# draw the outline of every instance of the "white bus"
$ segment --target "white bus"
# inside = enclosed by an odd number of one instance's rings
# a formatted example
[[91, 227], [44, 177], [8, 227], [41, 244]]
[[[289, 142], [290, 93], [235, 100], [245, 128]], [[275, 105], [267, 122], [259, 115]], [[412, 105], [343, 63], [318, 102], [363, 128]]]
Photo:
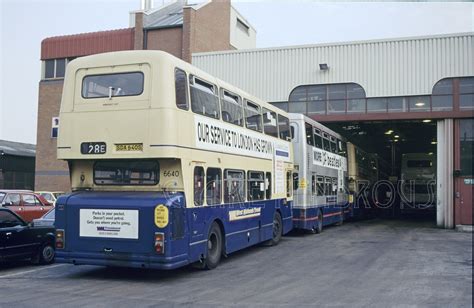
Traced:
[[330, 224], [341, 223], [349, 210], [347, 187], [347, 156], [346, 142], [342, 136], [313, 120], [303, 115], [290, 113], [290, 119], [293, 138], [294, 152], [294, 173], [293, 178], [294, 184], [293, 228], [308, 230], [315, 233], [320, 233], [323, 227]]
[[401, 200], [400, 209], [402, 214], [416, 213], [421, 211], [436, 212], [436, 156], [428, 153], [407, 153], [402, 155], [401, 165]]
[[67, 66], [60, 112], [60, 129], [57, 148], [58, 158], [68, 162], [73, 193], [58, 199], [56, 206], [56, 260], [63, 263], [170, 269], [193, 263], [208, 269], [216, 267], [222, 256], [264, 241], [274, 245], [292, 228], [292, 181], [293, 161], [289, 118], [286, 113], [164, 52], [156, 51], [124, 51], [88, 56], [74, 60]]

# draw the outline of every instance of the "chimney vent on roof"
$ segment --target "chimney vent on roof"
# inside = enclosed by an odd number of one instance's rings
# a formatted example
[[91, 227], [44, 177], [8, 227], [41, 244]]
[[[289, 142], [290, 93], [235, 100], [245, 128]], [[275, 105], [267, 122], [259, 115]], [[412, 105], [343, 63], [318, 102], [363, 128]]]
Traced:
[[153, 0], [141, 0], [141, 5], [140, 9], [146, 11], [151, 10], [153, 7]]

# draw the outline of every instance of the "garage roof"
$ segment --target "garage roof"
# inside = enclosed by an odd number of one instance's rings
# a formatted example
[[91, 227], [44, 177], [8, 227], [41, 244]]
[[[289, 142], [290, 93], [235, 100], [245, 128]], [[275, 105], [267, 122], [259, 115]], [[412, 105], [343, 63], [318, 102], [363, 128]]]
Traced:
[[9, 155], [16, 156], [35, 157], [36, 153], [36, 145], [32, 144], [13, 142], [12, 141], [0, 140], [0, 155], [4, 154]]

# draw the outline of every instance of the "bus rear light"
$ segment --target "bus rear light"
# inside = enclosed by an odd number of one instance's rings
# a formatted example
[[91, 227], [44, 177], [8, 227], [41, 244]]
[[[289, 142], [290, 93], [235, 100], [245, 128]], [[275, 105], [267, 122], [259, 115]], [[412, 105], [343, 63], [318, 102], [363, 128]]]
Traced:
[[64, 232], [65, 231], [61, 229], [57, 229], [55, 235], [55, 245], [56, 249], [64, 249], [65, 243]]
[[158, 232], [156, 232], [155, 235], [155, 240], [154, 247], [156, 252], [160, 254], [163, 254], [164, 252], [164, 239], [165, 241], [164, 233]]

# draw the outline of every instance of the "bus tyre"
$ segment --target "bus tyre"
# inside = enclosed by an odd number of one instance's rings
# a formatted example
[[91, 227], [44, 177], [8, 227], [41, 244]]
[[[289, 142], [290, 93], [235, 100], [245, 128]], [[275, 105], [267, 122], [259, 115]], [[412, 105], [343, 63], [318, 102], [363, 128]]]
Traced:
[[273, 246], [277, 245], [280, 241], [282, 236], [283, 230], [282, 220], [281, 216], [279, 212], [275, 212], [274, 215], [273, 219], [272, 232], [272, 239], [271, 239], [267, 242], [268, 246]]
[[312, 230], [314, 234], [320, 234], [322, 232], [323, 228], [323, 215], [320, 209], [318, 212], [317, 221], [317, 223], [313, 230]]
[[339, 226], [343, 225], [344, 219], [344, 210], [341, 210], [340, 218], [339, 222], [336, 223], [337, 226]]
[[203, 262], [204, 268], [210, 270], [216, 268], [221, 259], [222, 251], [222, 233], [220, 227], [215, 221], [211, 226], [208, 237], [207, 246], [206, 256]]
[[50, 242], [49, 242], [42, 244], [37, 254], [33, 259], [33, 263], [46, 265], [44, 264], [51, 264], [54, 260], [55, 254], [55, 250], [53, 244]]

